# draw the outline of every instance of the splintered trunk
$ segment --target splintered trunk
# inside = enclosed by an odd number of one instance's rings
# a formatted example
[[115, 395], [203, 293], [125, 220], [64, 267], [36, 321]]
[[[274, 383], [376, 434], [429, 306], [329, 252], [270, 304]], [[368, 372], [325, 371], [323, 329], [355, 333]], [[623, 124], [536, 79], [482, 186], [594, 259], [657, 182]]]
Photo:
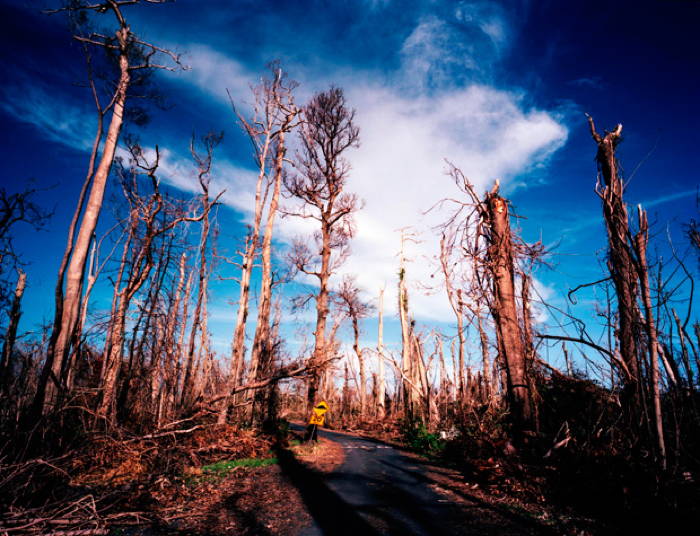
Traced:
[[20, 309], [22, 297], [26, 286], [26, 274], [20, 270], [9, 315], [9, 325], [5, 337], [2, 350], [2, 355], [0, 359], [0, 387], [6, 389], [10, 383], [10, 378], [14, 375], [12, 360], [12, 355], [16, 337], [17, 329], [21, 315], [21, 309]]
[[92, 179], [92, 184], [86, 206], [72, 250], [66, 272], [65, 289], [60, 307], [60, 321], [54, 324], [46, 361], [39, 382], [34, 404], [34, 412], [46, 412], [53, 408], [57, 401], [61, 387], [63, 366], [68, 354], [78, 320], [82, 289], [82, 283], [89, 248], [100, 213], [107, 181], [112, 166], [124, 116], [124, 110], [130, 79], [127, 51], [128, 28], [122, 28], [116, 33], [120, 51], [119, 59], [120, 77], [114, 99], [112, 115], [99, 163]]
[[650, 377], [654, 414], [654, 420], [657, 446], [658, 463], [663, 472], [666, 468], [666, 451], [664, 434], [659, 381], [658, 350], [658, 340], [649, 285], [647, 257], [648, 229], [647, 213], [639, 206], [639, 230], [634, 239], [634, 247], [636, 251], [638, 263], [637, 265], [642, 294], [642, 299], [645, 312], [645, 325], [648, 343], [651, 373]]
[[597, 145], [596, 159], [598, 164], [599, 172], [603, 179], [603, 185], [598, 184], [596, 189], [603, 202], [603, 214], [606, 226], [609, 250], [608, 267], [615, 287], [618, 303], [619, 328], [617, 332], [620, 354], [626, 369], [623, 377], [624, 395], [630, 411], [635, 412], [641, 407], [641, 398], [638, 368], [637, 334], [635, 328], [636, 321], [639, 317], [636, 301], [638, 292], [635, 266], [627, 239], [630, 234], [627, 209], [623, 199], [624, 183], [618, 172], [618, 164], [615, 153], [622, 129], [620, 124], [613, 132], [607, 132], [603, 138], [596, 132], [592, 119], [588, 117], [592, 136]]
[[533, 414], [526, 363], [526, 352], [518, 320], [514, 284], [514, 257], [507, 201], [493, 192], [487, 196], [490, 228], [488, 258], [493, 275], [493, 296], [492, 313], [496, 327], [496, 334], [504, 368], [507, 395], [516, 426], [522, 431], [531, 426]]
[[382, 288], [379, 295], [378, 318], [378, 337], [377, 341], [378, 363], [377, 401], [376, 399], [377, 411], [377, 415], [379, 419], [383, 419], [386, 414], [385, 402], [386, 392], [385, 367], [384, 359], [383, 336], [383, 310], [384, 288]]

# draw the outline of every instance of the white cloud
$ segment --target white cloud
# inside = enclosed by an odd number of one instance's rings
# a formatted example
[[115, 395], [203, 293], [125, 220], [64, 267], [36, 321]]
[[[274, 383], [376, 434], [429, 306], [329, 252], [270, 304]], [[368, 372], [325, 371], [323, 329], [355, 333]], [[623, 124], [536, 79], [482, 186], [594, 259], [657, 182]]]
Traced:
[[[475, 83], [457, 87], [447, 85], [440, 91], [428, 91], [420, 82], [430, 75], [421, 68], [440, 56], [443, 73], [449, 73], [457, 61], [468, 67], [450, 48], [455, 38], [435, 39], [445, 23], [435, 17], [421, 21], [407, 39], [402, 50], [403, 70], [415, 69], [409, 76], [392, 80], [360, 71], [351, 73], [329, 67], [323, 76], [310, 72], [302, 66], [286, 66], [299, 81], [304, 94], [326, 88], [332, 81], [345, 89], [348, 104], [357, 110], [356, 120], [360, 128], [361, 147], [346, 154], [353, 167], [347, 188], [365, 200], [365, 208], [356, 216], [357, 234], [352, 243], [352, 254], [340, 272], [355, 274], [359, 285], [372, 297], [382, 285], [387, 284], [387, 313], [395, 311], [399, 240], [398, 228], [413, 226], [423, 242], [409, 245], [408, 256], [414, 260], [407, 268], [409, 282], [427, 282], [434, 269], [429, 260], [437, 253], [437, 240], [431, 228], [445, 219], [446, 211], [424, 212], [441, 199], [461, 195], [445, 173], [445, 157], [460, 167], [480, 191], [499, 177], [507, 192], [513, 178], [542, 163], [566, 141], [567, 130], [554, 114], [524, 107], [522, 95]], [[194, 77], [184, 79], [219, 99], [224, 87], [235, 87], [239, 91], [253, 81], [237, 61], [201, 45], [189, 47], [196, 52], [192, 59]], [[449, 321], [453, 315], [441, 292], [428, 297], [414, 288], [411, 299], [414, 314], [420, 319]], [[286, 242], [308, 228], [308, 222], [286, 218], [278, 221], [279, 236]], [[491, 40], [503, 43], [505, 25], [494, 15], [478, 21], [486, 27], [479, 30]], [[237, 201], [235, 207], [251, 212], [253, 180], [239, 184], [239, 191], [245, 192], [245, 202]], [[432, 66], [430, 76], [441, 78]], [[407, 80], [412, 86], [412, 91], [406, 91]], [[245, 92], [236, 97], [245, 98]]]
[[56, 97], [39, 83], [25, 81], [24, 83], [4, 85], [0, 90], [0, 106], [3, 110], [19, 120], [35, 126], [48, 140], [79, 150], [90, 150], [93, 142], [94, 130], [97, 126], [96, 114], [90, 115], [85, 109], [64, 101], [57, 105]]

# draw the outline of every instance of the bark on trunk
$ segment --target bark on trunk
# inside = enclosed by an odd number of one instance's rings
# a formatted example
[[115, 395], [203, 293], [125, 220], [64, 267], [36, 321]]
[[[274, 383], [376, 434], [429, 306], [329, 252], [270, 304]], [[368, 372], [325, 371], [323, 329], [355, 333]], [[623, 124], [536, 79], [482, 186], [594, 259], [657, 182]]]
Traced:
[[515, 297], [514, 280], [514, 257], [507, 201], [493, 192], [487, 196], [490, 228], [488, 258], [493, 275], [493, 300], [492, 309], [503, 365], [505, 369], [506, 388], [509, 402], [516, 426], [520, 431], [530, 428], [532, 423], [532, 406], [526, 366], [526, 355], [518, 319]]
[[72, 251], [66, 273], [65, 290], [62, 301], [60, 322], [54, 325], [52, 339], [56, 341], [47, 357], [36, 395], [36, 405], [45, 413], [55, 406], [61, 386], [61, 375], [64, 361], [68, 354], [78, 318], [83, 277], [89, 248], [101, 210], [106, 185], [114, 159], [116, 149], [123, 122], [125, 102], [130, 81], [129, 64], [127, 52], [128, 28], [122, 27], [116, 34], [120, 49], [119, 61], [120, 77], [115, 95], [112, 116], [105, 140], [101, 157], [93, 178], [89, 196]]
[[639, 317], [636, 304], [637, 294], [637, 281], [634, 263], [627, 241], [629, 230], [627, 209], [623, 199], [624, 183], [618, 172], [618, 164], [615, 153], [622, 129], [620, 124], [613, 132], [607, 132], [603, 138], [596, 131], [592, 119], [588, 117], [592, 136], [597, 145], [596, 159], [604, 184], [598, 184], [596, 189], [603, 202], [603, 213], [608, 237], [609, 251], [608, 267], [616, 290], [619, 321], [618, 337], [621, 357], [628, 369], [623, 377], [625, 398], [630, 411], [636, 412], [641, 406], [639, 387], [637, 337], [635, 323]]
[[634, 239], [634, 244], [637, 255], [638, 276], [640, 282], [645, 313], [645, 326], [647, 334], [651, 374], [650, 381], [654, 412], [654, 419], [657, 447], [658, 464], [662, 471], [666, 471], [666, 453], [659, 381], [658, 349], [658, 339], [654, 316], [649, 283], [647, 258], [648, 224], [646, 212], [639, 205], [638, 209], [639, 223], [639, 230]]

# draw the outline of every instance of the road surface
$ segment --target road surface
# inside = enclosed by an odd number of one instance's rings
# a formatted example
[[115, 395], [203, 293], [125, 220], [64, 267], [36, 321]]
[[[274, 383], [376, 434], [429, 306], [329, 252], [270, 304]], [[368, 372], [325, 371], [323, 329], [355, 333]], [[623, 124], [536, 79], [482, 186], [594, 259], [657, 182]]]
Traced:
[[300, 464], [291, 456], [282, 456], [280, 463], [284, 471], [301, 492], [304, 502], [315, 521], [301, 532], [301, 536], [336, 535], [350, 534], [357, 536], [384, 534], [413, 535], [467, 534], [482, 535], [505, 535], [548, 534], [548, 530], [531, 519], [516, 513], [504, 506], [486, 502], [457, 487], [447, 490], [444, 483], [438, 487], [428, 474], [429, 465], [390, 446], [378, 441], [322, 430], [320, 435], [340, 444], [345, 451], [345, 462], [331, 474], [313, 473]]

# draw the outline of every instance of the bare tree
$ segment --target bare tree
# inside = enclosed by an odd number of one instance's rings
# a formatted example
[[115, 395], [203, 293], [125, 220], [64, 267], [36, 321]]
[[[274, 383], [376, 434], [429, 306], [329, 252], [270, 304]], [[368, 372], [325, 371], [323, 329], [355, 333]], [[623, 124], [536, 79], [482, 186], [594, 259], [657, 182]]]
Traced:
[[14, 237], [15, 230], [18, 225], [28, 225], [35, 230], [40, 230], [44, 228], [50, 217], [49, 213], [36, 204], [35, 199], [38, 190], [30, 188], [10, 194], [3, 186], [0, 190], [0, 309], [5, 309], [13, 299], [12, 283], [15, 272], [21, 273], [22, 260], [15, 250]]
[[[56, 291], [55, 320], [47, 354], [33, 405], [33, 414], [50, 409], [55, 403], [63, 382], [62, 374], [78, 320], [84, 274], [88, 253], [102, 207], [105, 189], [113, 162], [125, 115], [127, 95], [134, 74], [153, 69], [174, 69], [158, 62], [158, 56], [165, 56], [176, 65], [180, 65], [178, 56], [162, 48], [139, 39], [132, 31], [122, 12], [123, 2], [109, 0], [95, 3], [74, 2], [58, 11], [66, 11], [71, 15], [83, 15], [87, 13], [110, 14], [115, 17], [117, 28], [112, 37], [95, 32], [86, 35], [74, 35], [76, 40], [88, 46], [95, 46], [104, 50], [107, 55], [116, 57], [118, 68], [118, 79], [106, 105], [101, 103], [95, 85], [91, 81], [91, 88], [97, 109], [98, 123], [87, 174], [69, 230], [67, 244], [59, 270]], [[103, 140], [103, 121], [110, 110], [112, 114]], [[80, 214], [88, 187], [90, 192], [81, 218]]]
[[[248, 376], [252, 382], [257, 376], [257, 363], [262, 349], [263, 339], [268, 340], [270, 305], [269, 291], [271, 272], [271, 249], [272, 235], [281, 187], [285, 149], [284, 135], [292, 128], [297, 111], [293, 101], [292, 93], [296, 84], [287, 80], [278, 62], [274, 62], [269, 66], [272, 73], [272, 79], [263, 78], [253, 90], [254, 100], [252, 118], [246, 118], [233, 107], [240, 123], [252, 144], [254, 160], [258, 169], [252, 227], [247, 237], [242, 255], [237, 316], [234, 330], [229, 378], [229, 387], [233, 387], [241, 378], [244, 367], [246, 325], [248, 314], [251, 276], [260, 245], [260, 235], [264, 211], [267, 206], [267, 219], [263, 241], [263, 277], [261, 301], [264, 310], [259, 312], [265, 320], [265, 327], [258, 321], [255, 338], [257, 345], [253, 352]], [[225, 398], [219, 414], [218, 422], [223, 423], [233, 399]]]
[[195, 139], [191, 139], [190, 150], [197, 167], [197, 178], [201, 190], [202, 222], [199, 245], [199, 257], [198, 290], [187, 349], [185, 356], [185, 369], [180, 401], [182, 405], [190, 402], [189, 398], [192, 394], [192, 385], [191, 380], [193, 372], [194, 354], [198, 329], [205, 338], [207, 333], [202, 324], [202, 309], [206, 306], [208, 283], [208, 243], [210, 231], [210, 212], [223, 192], [219, 193], [215, 201], [210, 198], [209, 188], [211, 179], [211, 170], [214, 150], [223, 138], [223, 133], [209, 133], [202, 138], [202, 142], [205, 152], [200, 154], [195, 146]]
[[[154, 265], [153, 249], [156, 238], [170, 231], [183, 222], [201, 221], [214, 203], [208, 202], [200, 216], [187, 216], [179, 206], [169, 206], [160, 191], [158, 178], [156, 174], [159, 163], [159, 152], [156, 146], [154, 162], [148, 163], [139, 145], [132, 145], [130, 149], [132, 157], [133, 166], [129, 174], [124, 175], [124, 189], [130, 212], [128, 238], [125, 244], [118, 283], [115, 287], [114, 308], [106, 347], [102, 378], [101, 395], [96, 414], [109, 422], [115, 418], [115, 406], [119, 375], [121, 366], [127, 314], [130, 301], [148, 278]], [[150, 195], [146, 196], [139, 195], [138, 178], [141, 174], [146, 175], [149, 180], [151, 191]], [[128, 257], [128, 269], [123, 268]]]
[[273, 281], [272, 266], [272, 240], [275, 220], [278, 210], [284, 171], [284, 161], [286, 152], [285, 139], [286, 135], [295, 125], [295, 119], [299, 112], [293, 100], [292, 92], [297, 83], [288, 81], [278, 64], [272, 64], [275, 79], [264, 92], [266, 100], [270, 101], [271, 111], [273, 118], [273, 146], [274, 162], [272, 166], [272, 192], [267, 211], [261, 251], [262, 260], [260, 289], [258, 303], [258, 314], [251, 356], [251, 363], [249, 381], [262, 380], [265, 372], [269, 371], [273, 354], [274, 341], [271, 333], [270, 316], [271, 312]]
[[289, 214], [319, 222], [320, 229], [315, 236], [317, 251], [313, 253], [305, 242], [297, 241], [292, 252], [292, 262], [299, 271], [317, 278], [319, 283], [319, 288], [316, 298], [317, 315], [314, 350], [309, 364], [312, 369], [309, 380], [307, 396], [308, 411], [314, 405], [319, 377], [316, 365], [327, 359], [326, 325], [329, 308], [329, 279], [347, 255], [349, 241], [354, 234], [352, 214], [359, 209], [360, 203], [356, 195], [344, 191], [350, 171], [349, 164], [343, 155], [347, 149], [359, 146], [359, 129], [354, 123], [354, 111], [347, 108], [345, 98], [341, 89], [333, 87], [329, 90], [315, 95], [303, 110], [303, 122], [301, 126], [301, 150], [296, 163], [297, 172], [284, 179], [285, 186], [290, 196], [301, 201], [303, 206]]
[[365, 417], [367, 402], [367, 381], [366, 364], [362, 349], [360, 348], [359, 341], [360, 332], [359, 323], [360, 320], [370, 315], [372, 311], [372, 307], [361, 299], [360, 292], [354, 277], [346, 276], [345, 275], [337, 292], [337, 296], [346, 314], [351, 321], [353, 332], [353, 349], [358, 359], [359, 365], [359, 378], [358, 391], [360, 407], [360, 416]]
[[385, 400], [386, 396], [385, 359], [383, 339], [384, 324], [383, 319], [384, 292], [386, 288], [382, 287], [379, 292], [378, 309], [378, 327], [377, 344], [378, 366], [377, 397], [376, 401], [377, 407], [377, 416], [380, 420], [384, 418], [386, 414]]
[[[520, 249], [530, 250], [520, 243], [516, 243], [510, 226], [508, 201], [499, 195], [499, 181], [481, 200], [468, 179], [460, 170], [451, 165], [450, 174], [458, 187], [470, 199], [465, 203], [457, 201], [458, 208], [445, 224], [446, 229], [456, 224], [460, 229], [462, 249], [472, 258], [472, 278], [479, 283], [477, 288], [488, 289], [488, 294], [475, 297], [479, 300], [485, 298], [494, 321], [498, 354], [503, 373], [502, 377], [515, 427], [516, 439], [522, 438], [521, 432], [532, 427], [535, 414], [530, 391], [530, 381], [528, 375], [528, 352], [525, 342], [532, 327], [521, 325], [531, 321], [529, 313], [518, 315], [515, 285], [516, 260]], [[488, 360], [487, 341], [479, 317], [477, 315], [485, 367]], [[474, 310], [478, 312], [478, 300]]]
[[14, 348], [18, 326], [21, 314], [20, 306], [26, 283], [26, 273], [19, 271], [13, 300], [9, 315], [9, 323], [2, 348], [2, 353], [0, 356], [0, 390], [4, 390], [8, 387], [10, 378], [13, 373], [12, 355]]
[[649, 226], [646, 213], [640, 205], [638, 209], [639, 229], [634, 238], [634, 247], [639, 280], [641, 287], [642, 301], [645, 313], [645, 321], [651, 373], [649, 378], [654, 412], [654, 425], [659, 465], [662, 470], [666, 471], [666, 449], [664, 435], [661, 402], [659, 370], [659, 358], [658, 349], [659, 345], [649, 282], [649, 270], [647, 260], [647, 250]]

